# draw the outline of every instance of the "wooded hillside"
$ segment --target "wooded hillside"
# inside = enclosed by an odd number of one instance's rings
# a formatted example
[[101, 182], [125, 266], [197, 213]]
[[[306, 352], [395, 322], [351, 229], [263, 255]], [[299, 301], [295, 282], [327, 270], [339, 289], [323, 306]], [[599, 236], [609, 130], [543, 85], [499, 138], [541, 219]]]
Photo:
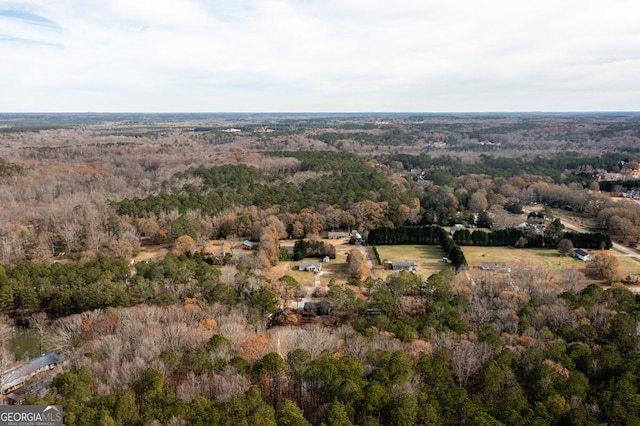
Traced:
[[[640, 301], [632, 291], [640, 278], [636, 247], [640, 236], [640, 208], [633, 196], [640, 178], [640, 122], [636, 114], [575, 115], [269, 116], [148, 115], [8, 117], [0, 114], [0, 323], [2, 370], [16, 362], [9, 345], [14, 324], [33, 328], [40, 348], [64, 354], [66, 360], [46, 392], [30, 395], [25, 402], [63, 405], [66, 425], [296, 424], [358, 425], [467, 424], [635, 424], [640, 416], [640, 351]], [[576, 259], [572, 267], [553, 268], [526, 263], [493, 269], [469, 268], [463, 250], [467, 247], [507, 246], [561, 257], [580, 247], [594, 254], [591, 264]], [[374, 244], [428, 244], [443, 252], [440, 272], [425, 276], [414, 270], [383, 270]], [[302, 261], [321, 265], [317, 273], [299, 270]], [[625, 276], [618, 272], [620, 256], [625, 260]], [[412, 259], [383, 259], [409, 265]]]

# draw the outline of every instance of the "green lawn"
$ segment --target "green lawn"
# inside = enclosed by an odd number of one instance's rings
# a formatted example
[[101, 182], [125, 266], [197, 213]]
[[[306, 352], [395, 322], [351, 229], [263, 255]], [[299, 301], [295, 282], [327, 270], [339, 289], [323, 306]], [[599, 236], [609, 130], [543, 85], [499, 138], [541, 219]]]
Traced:
[[[572, 268], [584, 269], [586, 263], [568, 256], [561, 256], [556, 250], [540, 248], [517, 249], [512, 247], [483, 247], [463, 246], [462, 248], [470, 268], [479, 267], [482, 262], [503, 262], [509, 267], [513, 268], [526, 263], [545, 265], [556, 270]], [[417, 273], [425, 278], [432, 274], [440, 272], [445, 266], [441, 261], [443, 254], [439, 246], [429, 245], [381, 245], [376, 247], [382, 260], [397, 261], [414, 261], [417, 266]], [[322, 263], [323, 272], [320, 277], [321, 286], [328, 286], [331, 279], [335, 278], [336, 282], [343, 283], [348, 279], [348, 272], [346, 262], [346, 250], [337, 252], [337, 258], [328, 263]], [[281, 275], [291, 275], [303, 286], [313, 286], [315, 277], [313, 273], [298, 270], [299, 262], [279, 262], [278, 267]], [[622, 279], [628, 275], [640, 278], [640, 261], [623, 255], [613, 250], [606, 251], [617, 256], [620, 265], [618, 274], [618, 278]], [[386, 278], [388, 271], [383, 271], [382, 266], [375, 265], [375, 259], [372, 258], [377, 278]], [[305, 259], [305, 261], [317, 262], [317, 259]]]
[[[334, 278], [337, 282], [341, 283], [346, 281], [348, 277], [348, 272], [345, 254], [338, 253], [337, 258], [327, 263], [323, 263], [315, 258], [310, 258], [302, 260], [306, 262], [321, 263], [322, 267], [322, 273], [320, 276], [320, 286], [328, 286], [331, 279]], [[314, 286], [315, 274], [307, 271], [301, 271], [297, 268], [302, 261], [291, 262], [279, 262], [278, 266], [281, 270], [281, 275], [289, 275], [296, 279], [302, 286]]]
[[[441, 271], [445, 266], [442, 262], [443, 253], [439, 246], [431, 245], [380, 245], [375, 247], [377, 248], [381, 260], [398, 261], [412, 261], [416, 263], [418, 274], [425, 278], [433, 274]], [[382, 270], [381, 265], [378, 270]]]
[[527, 248], [527, 249], [508, 247], [487, 247], [463, 246], [462, 248], [469, 267], [477, 267], [483, 262], [504, 262], [508, 267], [513, 267], [523, 263], [530, 263], [543, 264], [555, 269], [559, 269], [570, 268], [576, 266], [581, 267], [584, 263], [569, 256], [562, 256], [555, 250], [550, 250], [542, 248]]
[[[463, 246], [462, 248], [470, 268], [477, 267], [483, 262], [504, 262], [507, 266], [512, 267], [525, 263], [543, 264], [557, 270], [575, 267], [582, 270], [586, 265], [586, 263], [568, 256], [561, 256], [555, 249], [535, 248], [518, 249], [510, 247], [477, 247]], [[610, 250], [606, 253], [617, 256], [620, 265], [618, 275], [619, 278], [623, 278], [628, 275], [640, 277], [640, 263], [638, 260], [622, 255], [614, 250]]]
[[314, 273], [307, 271], [298, 271], [298, 264], [301, 262], [280, 262], [282, 263], [286, 263], [285, 267], [283, 271], [283, 275], [288, 275], [293, 277], [302, 286], [314, 286]]

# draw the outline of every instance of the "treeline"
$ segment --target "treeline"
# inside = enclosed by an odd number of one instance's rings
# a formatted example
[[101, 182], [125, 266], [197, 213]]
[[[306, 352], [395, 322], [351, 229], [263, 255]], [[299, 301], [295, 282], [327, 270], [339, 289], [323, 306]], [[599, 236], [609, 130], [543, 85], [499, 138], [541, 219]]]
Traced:
[[433, 224], [429, 226], [401, 226], [393, 228], [389, 227], [381, 227], [370, 230], [367, 239], [367, 243], [371, 245], [385, 245], [414, 244], [435, 245], [440, 244], [442, 239], [446, 239], [448, 232], [441, 227]]
[[478, 230], [471, 231], [467, 229], [463, 229], [456, 231], [453, 235], [453, 239], [457, 244], [465, 246], [509, 246], [538, 248], [542, 247], [555, 248], [559, 240], [563, 238], [570, 240], [574, 248], [583, 248], [599, 250], [612, 248], [612, 242], [609, 234], [599, 232], [591, 233], [584, 233], [566, 232], [557, 236], [553, 235], [535, 234], [527, 233], [527, 231], [519, 228], [507, 228], [489, 232]]
[[608, 250], [613, 247], [610, 235], [605, 233], [598, 232], [592, 233], [582, 233], [566, 232], [563, 237], [564, 238], [570, 240], [575, 248], [586, 248], [600, 250], [604, 249]]
[[323, 258], [327, 256], [331, 259], [336, 259], [336, 249], [334, 245], [317, 239], [303, 240], [305, 239], [298, 239], [294, 244], [292, 260], [297, 261], [301, 260], [307, 257], [314, 257]]
[[616, 187], [621, 187], [625, 189], [635, 189], [640, 187], [640, 180], [621, 180], [617, 181], [602, 181], [598, 182], [600, 191], [613, 192]]
[[[453, 235], [453, 239], [457, 244], [465, 246], [515, 246], [521, 238], [525, 238], [525, 232], [518, 228], [504, 228], [506, 229], [496, 230], [489, 232], [482, 230], [474, 230], [473, 232], [467, 229], [461, 229], [456, 231]], [[526, 247], [543, 247], [543, 235], [535, 235], [527, 239]]]
[[211, 259], [205, 259], [198, 253], [177, 256], [169, 252], [162, 261], [154, 262], [139, 262], [132, 266], [127, 261], [102, 258], [94, 261], [44, 264], [25, 261], [8, 268], [0, 264], [0, 312], [23, 320], [30, 314], [37, 312], [46, 312], [52, 319], [95, 309], [131, 306], [142, 303], [157, 305], [170, 305], [187, 298], [221, 303], [232, 307], [242, 303], [255, 310], [255, 314], [261, 317], [272, 311], [275, 305], [275, 295], [263, 286], [257, 287], [250, 282], [249, 272], [244, 269], [236, 278], [236, 284], [232, 287], [220, 281], [220, 272]]
[[[424, 153], [416, 156], [408, 154], [394, 154], [389, 157], [389, 161], [400, 161], [406, 170], [417, 168], [436, 171], [445, 168], [454, 177], [472, 174], [484, 174], [494, 177], [502, 177], [506, 178], [523, 175], [529, 175], [550, 176], [558, 183], [562, 182], [566, 183], [578, 181], [587, 186], [591, 181], [591, 176], [586, 174], [566, 175], [560, 175], [567, 170], [578, 170], [586, 165], [594, 169], [599, 168], [611, 170], [617, 166], [622, 155], [626, 159], [629, 154], [605, 153], [596, 157], [583, 157], [579, 153], [571, 151], [563, 154], [558, 154], [551, 158], [539, 156], [531, 158], [521, 158], [501, 157], [484, 154], [480, 154], [480, 160], [473, 164], [465, 164], [460, 158], [451, 156], [433, 157]], [[620, 183], [615, 181], [614, 185]]]
[[458, 255], [455, 246], [501, 246], [534, 247], [546, 247], [555, 248], [558, 242], [562, 238], [570, 240], [575, 248], [585, 248], [599, 250], [603, 249], [607, 250], [612, 248], [612, 242], [609, 234], [597, 232], [593, 233], [582, 233], [566, 232], [555, 235], [548, 235], [528, 234], [525, 230], [518, 228], [508, 228], [492, 231], [461, 229], [456, 231], [451, 238], [449, 233], [444, 228], [434, 225], [429, 226], [402, 226], [394, 228], [386, 227], [381, 227], [370, 231], [367, 240], [369, 244], [378, 245], [421, 244], [434, 245], [438, 244], [442, 246], [445, 253], [449, 253], [449, 259], [454, 262]]
[[394, 228], [386, 227], [377, 228], [370, 231], [367, 240], [367, 244], [376, 245], [411, 244], [440, 245], [443, 251], [453, 267], [457, 269], [467, 266], [466, 259], [462, 251], [446, 230], [440, 226], [432, 225], [430, 226], [402, 226]]

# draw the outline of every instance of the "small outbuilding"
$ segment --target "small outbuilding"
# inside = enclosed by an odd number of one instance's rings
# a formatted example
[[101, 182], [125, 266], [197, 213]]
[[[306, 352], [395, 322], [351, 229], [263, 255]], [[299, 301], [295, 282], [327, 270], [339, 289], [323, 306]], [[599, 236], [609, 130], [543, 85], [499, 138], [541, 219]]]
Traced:
[[405, 271], [416, 272], [416, 266], [415, 262], [409, 261], [388, 261], [384, 263], [384, 268], [399, 271]]
[[508, 272], [507, 273], [511, 272], [511, 268], [507, 267], [505, 263], [501, 262], [482, 262], [480, 265], [480, 269], [481, 269], [485, 271], [504, 272]]
[[346, 239], [350, 238], [351, 234], [349, 232], [343, 231], [332, 231], [328, 232], [328, 239]]

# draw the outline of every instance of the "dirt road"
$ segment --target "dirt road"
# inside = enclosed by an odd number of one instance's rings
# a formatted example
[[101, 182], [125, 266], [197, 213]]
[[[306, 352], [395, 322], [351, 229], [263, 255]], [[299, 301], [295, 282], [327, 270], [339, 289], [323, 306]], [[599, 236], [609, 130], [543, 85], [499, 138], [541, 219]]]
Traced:
[[365, 259], [366, 259], [368, 267], [370, 271], [371, 278], [375, 280], [375, 275], [374, 266], [372, 260], [370, 259], [369, 252], [363, 244], [359, 243], [356, 245], [363, 254]]

